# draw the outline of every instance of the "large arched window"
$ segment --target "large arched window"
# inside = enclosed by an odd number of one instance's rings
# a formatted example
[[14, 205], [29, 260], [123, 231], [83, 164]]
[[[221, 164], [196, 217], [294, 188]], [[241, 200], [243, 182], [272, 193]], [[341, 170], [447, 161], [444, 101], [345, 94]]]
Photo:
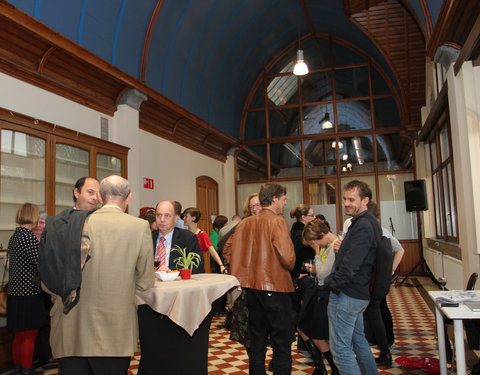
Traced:
[[390, 77], [365, 54], [343, 41], [329, 37], [318, 35], [302, 41], [301, 46], [310, 71], [308, 75], [298, 77], [292, 74], [296, 46], [280, 55], [268, 66], [253, 88], [245, 107], [241, 129], [242, 147], [237, 154], [237, 175], [238, 207], [244, 203], [240, 198], [258, 190], [259, 184], [268, 181], [279, 181], [288, 186], [287, 200], [289, 209], [301, 203], [309, 203], [314, 207], [314, 211], [325, 215], [335, 231], [340, 228], [345, 218], [342, 202], [342, 186], [351, 179], [360, 179], [369, 183], [374, 193], [374, 200], [380, 202], [382, 225], [392, 228], [399, 239], [413, 239], [417, 237], [416, 216], [405, 211], [403, 181], [414, 179], [413, 137], [402, 122], [404, 116], [402, 103]]

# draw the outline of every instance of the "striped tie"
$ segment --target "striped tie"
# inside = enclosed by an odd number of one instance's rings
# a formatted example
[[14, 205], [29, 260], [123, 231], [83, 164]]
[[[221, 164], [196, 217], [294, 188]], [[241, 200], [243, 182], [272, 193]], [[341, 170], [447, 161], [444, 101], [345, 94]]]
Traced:
[[164, 243], [165, 241], [165, 237], [161, 236], [158, 243], [156, 250], [155, 258], [155, 262], [160, 262], [159, 266], [164, 265], [165, 265], [166, 255], [166, 251]]

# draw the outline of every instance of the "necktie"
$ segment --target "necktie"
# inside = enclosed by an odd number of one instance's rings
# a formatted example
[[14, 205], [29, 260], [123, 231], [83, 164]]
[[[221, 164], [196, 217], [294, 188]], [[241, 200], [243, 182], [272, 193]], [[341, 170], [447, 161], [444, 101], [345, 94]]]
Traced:
[[155, 262], [160, 262], [159, 266], [164, 265], [165, 265], [166, 255], [166, 249], [164, 244], [165, 242], [165, 237], [161, 236], [158, 243], [156, 250], [155, 258]]

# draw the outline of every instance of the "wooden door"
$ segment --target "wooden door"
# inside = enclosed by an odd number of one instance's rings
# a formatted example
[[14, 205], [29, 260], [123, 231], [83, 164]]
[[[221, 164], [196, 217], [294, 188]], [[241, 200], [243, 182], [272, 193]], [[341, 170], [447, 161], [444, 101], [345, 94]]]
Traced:
[[[197, 208], [201, 211], [201, 217], [198, 223], [198, 227], [209, 234], [211, 233], [213, 227], [212, 224], [212, 216], [215, 217], [218, 215], [218, 182], [207, 176], [201, 176], [196, 179]], [[210, 259], [209, 253], [208, 252], [204, 254], [205, 266], [205, 272], [211, 272]]]

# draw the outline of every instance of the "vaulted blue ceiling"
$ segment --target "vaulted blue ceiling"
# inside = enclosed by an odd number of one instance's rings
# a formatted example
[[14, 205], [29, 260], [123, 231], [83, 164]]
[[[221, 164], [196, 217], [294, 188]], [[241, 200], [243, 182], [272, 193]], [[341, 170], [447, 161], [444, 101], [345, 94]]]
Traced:
[[[238, 138], [242, 111], [250, 90], [266, 66], [288, 47], [292, 47], [292, 60], [299, 39], [314, 32], [328, 34], [351, 43], [373, 58], [394, 81], [393, 75], [386, 60], [374, 43], [345, 16], [343, 1], [333, 0], [136, 0], [8, 0], [11, 4], [134, 77], [140, 80], [225, 133]], [[403, 0], [419, 22], [422, 29], [427, 30], [427, 16], [434, 25], [439, 13], [442, 1], [437, 0]], [[146, 58], [142, 64], [142, 54]]]

